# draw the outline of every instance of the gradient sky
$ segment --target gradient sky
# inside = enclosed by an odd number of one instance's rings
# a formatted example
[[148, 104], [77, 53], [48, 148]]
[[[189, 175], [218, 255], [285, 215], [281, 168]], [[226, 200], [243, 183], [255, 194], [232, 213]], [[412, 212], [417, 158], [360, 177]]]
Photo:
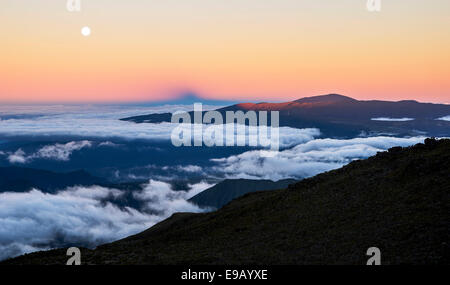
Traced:
[[[72, 14], [66, 10], [66, 0], [0, 0], [0, 102], [86, 102], [145, 101], [166, 99], [188, 90], [210, 98], [252, 100], [287, 100], [327, 93], [339, 93], [359, 99], [383, 99], [390, 100], [413, 99], [421, 101], [450, 103], [450, 0], [382, 0], [382, 11], [374, 14], [366, 10], [366, 0], [111, 0], [82, 0], [82, 12]], [[85, 25], [92, 29], [91, 37], [83, 37], [80, 30]]]

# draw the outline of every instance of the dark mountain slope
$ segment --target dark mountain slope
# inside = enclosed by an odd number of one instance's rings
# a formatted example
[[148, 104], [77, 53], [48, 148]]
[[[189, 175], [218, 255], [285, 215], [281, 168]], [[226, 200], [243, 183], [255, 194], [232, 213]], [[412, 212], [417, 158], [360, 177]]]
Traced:
[[[229, 111], [279, 111], [280, 121], [280, 126], [285, 126], [297, 128], [319, 128], [325, 136], [348, 137], [354, 137], [362, 132], [371, 133], [387, 133], [399, 135], [408, 135], [412, 136], [425, 133], [430, 136], [435, 136], [439, 137], [450, 136], [450, 122], [435, 119], [450, 115], [450, 105], [439, 104], [421, 103], [412, 100], [395, 102], [385, 101], [361, 101], [348, 97], [336, 94], [325, 95], [303, 98], [295, 101], [280, 103], [246, 103], [238, 104], [219, 109], [223, 116]], [[122, 119], [138, 123], [150, 123], [166, 122], [171, 120], [171, 113], [153, 114]], [[395, 118], [410, 118], [415, 119], [410, 121], [375, 121], [371, 119], [380, 117]]]
[[82, 170], [66, 173], [57, 173], [49, 171], [29, 168], [13, 167], [0, 167], [0, 192], [24, 192], [29, 190], [32, 188], [37, 188], [45, 192], [53, 192], [71, 186], [79, 185], [82, 186], [88, 186], [102, 183], [106, 183], [106, 181], [100, 178], [92, 176], [87, 172]]
[[287, 179], [274, 182], [270, 180], [261, 180], [239, 179], [227, 179], [210, 188], [203, 191], [190, 199], [190, 201], [200, 206], [205, 207], [220, 208], [234, 199], [242, 196], [248, 193], [259, 191], [281, 189], [285, 188], [290, 184], [297, 182], [293, 179]]
[[[306, 179], [283, 190], [252, 193], [237, 199], [216, 212], [204, 214], [178, 214], [144, 232], [120, 241], [102, 246], [93, 251], [83, 250], [83, 262], [87, 264], [236, 264], [365, 264], [367, 260], [366, 252], [369, 247], [380, 247], [382, 254], [382, 264], [450, 264], [450, 199], [450, 140], [427, 140], [426, 143], [407, 148], [394, 148], [366, 160], [356, 161], [340, 169]], [[59, 250], [27, 255], [5, 262], [5, 264], [63, 264], [66, 260], [65, 251]]]

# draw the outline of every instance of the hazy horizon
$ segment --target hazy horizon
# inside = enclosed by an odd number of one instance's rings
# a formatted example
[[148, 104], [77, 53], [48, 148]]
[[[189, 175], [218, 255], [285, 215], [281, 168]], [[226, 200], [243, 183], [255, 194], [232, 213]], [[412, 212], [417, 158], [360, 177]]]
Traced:
[[[38, 106], [51, 105], [144, 105], [148, 104], [157, 106], [158, 105], [172, 104], [175, 102], [182, 100], [189, 96], [176, 96], [157, 100], [127, 101], [38, 101], [40, 102], [33, 101], [29, 102], [13, 101], [0, 101], [0, 104], [7, 105], [34, 105]], [[416, 101], [420, 103], [442, 104], [449, 105], [450, 101], [446, 102], [436, 101], [423, 101], [412, 98], [407, 98], [399, 100], [376, 98], [357, 99], [358, 97], [343, 95], [345, 94], [330, 93], [325, 94], [320, 94], [308, 96], [303, 96], [292, 99], [264, 99], [259, 100], [256, 98], [217, 98], [210, 96], [199, 95], [195, 94], [195, 98], [201, 103], [201, 101], [211, 101], [224, 102], [223, 106], [230, 104], [235, 104], [232, 102], [241, 103], [258, 103], [262, 102], [275, 103], [287, 102], [309, 97], [313, 97], [334, 94], [352, 98], [361, 101], [386, 101], [390, 102], [411, 101]], [[178, 105], [191, 105], [191, 103], [181, 103]]]

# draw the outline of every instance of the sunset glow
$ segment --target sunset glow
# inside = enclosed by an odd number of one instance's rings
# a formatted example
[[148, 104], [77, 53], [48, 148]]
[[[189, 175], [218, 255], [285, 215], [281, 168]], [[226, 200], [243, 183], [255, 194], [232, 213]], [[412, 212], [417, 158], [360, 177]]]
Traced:
[[[176, 96], [179, 90], [191, 90], [207, 98], [280, 101], [327, 93], [339, 93], [359, 99], [375, 99], [392, 100], [413, 99], [426, 102], [450, 103], [450, 2], [446, 0], [410, 0], [384, 1], [381, 12], [367, 12], [365, 0], [189, 0], [142, 1], [138, 0], [82, 0], [82, 12], [67, 12], [65, 0], [2, 0], [0, 4], [0, 102], [112, 102], [161, 100]], [[91, 35], [86, 37], [81, 34], [81, 29], [87, 26], [91, 29]]]

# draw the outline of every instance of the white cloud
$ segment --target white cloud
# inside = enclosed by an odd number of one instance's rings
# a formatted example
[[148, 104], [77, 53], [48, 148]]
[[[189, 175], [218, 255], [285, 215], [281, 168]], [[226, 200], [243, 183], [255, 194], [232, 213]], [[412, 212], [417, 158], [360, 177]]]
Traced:
[[[127, 117], [143, 115], [154, 113], [159, 113], [181, 111], [189, 111], [193, 110], [193, 105], [162, 105], [156, 106], [134, 105], [122, 105], [86, 104], [49, 105], [19, 105], [15, 104], [11, 105], [3, 104], [0, 107], [0, 112], [4, 119], [16, 116], [21, 116], [25, 115], [30, 116], [49, 116], [53, 115], [62, 116], [73, 116], [77, 118], [99, 117], [104, 118], [118, 119]], [[212, 106], [204, 105], [203, 110], [209, 110], [217, 108], [217, 106]]]
[[129, 207], [119, 207], [103, 200], [109, 197], [120, 197], [124, 193], [120, 190], [96, 186], [90, 187], [75, 187], [66, 189], [55, 194], [47, 194], [35, 189], [26, 193], [0, 193], [0, 260], [10, 257], [33, 251], [65, 246], [69, 244], [88, 246], [95, 246], [99, 244], [114, 241], [141, 232], [176, 212], [202, 212], [206, 210], [186, 201], [201, 189], [209, 185], [202, 183], [191, 185], [192, 191], [173, 191], [168, 183], [151, 180], [142, 190], [136, 189], [134, 196], [145, 205], [143, 209], [136, 209]]
[[[132, 140], [146, 139], [147, 140], [159, 140], [170, 141], [172, 130], [179, 125], [169, 123], [151, 124], [153, 123], [138, 124], [131, 122], [118, 120], [128, 116], [140, 115], [159, 112], [189, 111], [193, 106], [167, 106], [147, 108], [119, 107], [114, 107], [88, 106], [86, 110], [68, 106], [59, 106], [63, 111], [60, 110], [56, 107], [48, 106], [50, 113], [44, 113], [45, 108], [26, 106], [22, 109], [17, 105], [15, 112], [9, 111], [13, 114], [31, 114], [36, 116], [32, 117], [26, 116], [12, 117], [12, 118], [0, 121], [0, 136], [10, 137], [19, 136], [37, 136], [44, 137], [67, 136], [74, 136], [88, 138], [120, 138]], [[319, 129], [298, 129], [286, 127], [280, 127], [280, 146], [283, 147], [291, 146], [314, 138], [320, 135]], [[251, 137], [256, 136], [261, 128], [253, 127], [245, 132]], [[204, 131], [212, 125], [203, 125]], [[237, 131], [235, 127], [234, 137], [238, 137]], [[213, 128], [220, 128], [224, 126], [213, 126]], [[102, 146], [111, 145], [106, 142]], [[203, 109], [208, 110], [208, 105]], [[62, 112], [67, 108], [68, 112]]]
[[92, 142], [84, 140], [85, 141], [73, 141], [65, 144], [61, 144], [47, 145], [39, 149], [36, 153], [28, 155], [21, 149], [19, 149], [13, 153], [8, 153], [8, 161], [13, 164], [24, 164], [29, 162], [34, 159], [47, 159], [63, 161], [69, 161], [70, 157], [74, 151], [78, 151], [84, 148], [88, 148], [92, 146]]
[[[239, 141], [245, 142], [245, 146], [252, 146], [251, 141], [255, 142], [255, 146], [259, 147], [263, 146], [261, 143], [262, 138], [267, 139], [269, 144], [273, 143], [272, 136], [278, 141], [280, 147], [284, 148], [288, 147], [311, 140], [321, 135], [320, 129], [314, 128], [304, 128], [302, 129], [286, 127], [278, 127], [278, 134], [272, 132], [271, 127], [261, 126], [247, 126], [235, 124], [207, 125], [208, 124], [200, 125], [203, 135], [202, 137], [200, 130], [196, 136], [193, 125], [189, 124], [182, 124], [178, 125], [172, 124], [172, 130], [176, 126], [178, 130], [174, 135], [177, 140], [180, 136], [180, 142], [185, 135], [193, 140], [201, 139], [206, 146], [217, 146], [221, 143], [222, 146], [226, 146], [228, 141], [231, 141], [233, 146], [237, 146]], [[213, 135], [222, 134], [221, 139], [216, 139]]]
[[203, 181], [196, 184], [189, 184], [190, 189], [187, 194], [185, 198], [189, 199], [202, 192], [214, 186], [216, 184], [211, 184]]
[[89, 141], [83, 140], [85, 141], [75, 141], [64, 144], [59, 144], [59, 143], [52, 145], [45, 146], [37, 151], [38, 152], [31, 157], [34, 158], [38, 158], [51, 159], [63, 161], [68, 161], [71, 155], [74, 151], [78, 151], [84, 148], [92, 147], [92, 143]]
[[106, 142], [102, 142], [97, 145], [100, 147], [118, 147], [122, 145], [118, 144], [108, 141], [104, 141]]
[[403, 117], [405, 118], [393, 118], [383, 117], [379, 117], [377, 118], [373, 118], [370, 120], [377, 121], [385, 121], [400, 122], [409, 121], [416, 120], [413, 118], [409, 118]]
[[211, 160], [218, 164], [212, 169], [218, 173], [222, 173], [229, 178], [243, 178], [266, 179], [277, 180], [287, 178], [303, 178], [310, 177], [323, 172], [339, 168], [353, 160], [366, 158], [375, 155], [378, 151], [383, 151], [395, 146], [409, 146], [424, 141], [424, 137], [403, 138], [385, 137], [371, 137], [367, 138], [358, 138], [345, 140], [331, 139], [316, 139], [279, 152], [274, 157], [265, 157], [261, 156], [261, 151], [251, 151], [225, 158]]
[[[67, 135], [85, 137], [101, 137], [105, 138], [114, 137], [130, 139], [140, 139], [169, 140], [171, 131], [175, 126], [169, 123], [155, 124], [136, 124], [132, 122], [120, 121], [119, 119], [127, 117], [155, 113], [182, 111], [188, 111], [192, 110], [193, 106], [156, 106], [152, 107], [126, 106], [114, 105], [115, 106], [96, 105], [58, 105], [38, 106], [0, 106], [0, 114], [11, 116], [11, 118], [0, 120], [0, 135], [7, 136], [63, 136]], [[205, 111], [214, 107], [208, 106], [204, 106]]]
[[134, 193], [134, 196], [140, 200], [147, 202], [146, 206], [147, 210], [155, 211], [167, 217], [167, 212], [173, 212], [173, 209], [177, 209], [178, 212], [194, 212], [198, 211], [198, 207], [195, 205], [187, 201], [188, 197], [192, 197], [189, 191], [173, 191], [170, 184], [160, 181], [150, 180], [149, 184], [145, 187], [143, 191]]
[[435, 120], [449, 121], [450, 121], [450, 115], [447, 115], [449, 116], [445, 116], [437, 119]]
[[177, 166], [177, 170], [192, 173], [198, 173], [202, 172], [202, 168], [200, 166], [194, 165], [188, 165], [186, 166]]
[[97, 186], [93, 186], [89, 187], [70, 187], [68, 188], [64, 191], [59, 192], [59, 195], [66, 197], [75, 197], [91, 199], [102, 199], [107, 198], [110, 196], [117, 198], [123, 195], [123, 192], [117, 189], [108, 188]]
[[25, 154], [25, 152], [21, 149], [19, 149], [14, 153], [9, 154], [8, 158], [7, 158], [10, 163], [15, 164], [24, 164], [26, 163], [28, 159]]

